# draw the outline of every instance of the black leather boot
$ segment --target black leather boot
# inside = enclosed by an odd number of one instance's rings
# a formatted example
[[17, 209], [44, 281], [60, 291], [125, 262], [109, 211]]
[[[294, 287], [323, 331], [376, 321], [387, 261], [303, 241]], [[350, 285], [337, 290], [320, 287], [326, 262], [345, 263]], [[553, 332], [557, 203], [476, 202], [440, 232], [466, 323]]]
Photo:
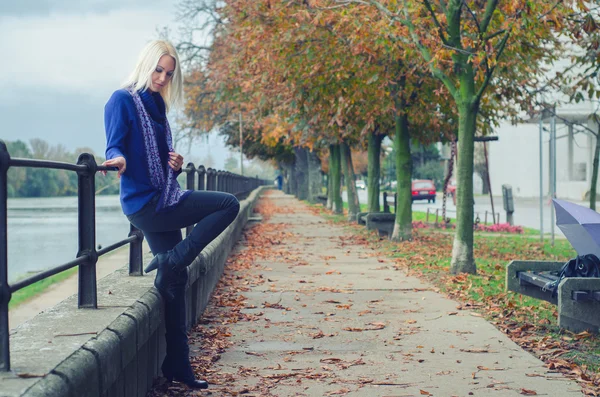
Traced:
[[146, 274], [157, 269], [157, 274], [154, 283], [155, 286], [164, 299], [170, 302], [174, 299], [174, 295], [170, 290], [170, 285], [177, 281], [177, 275], [174, 269], [174, 267], [170, 260], [170, 252], [163, 253], [160, 253], [156, 255], [145, 269]]
[[163, 375], [169, 382], [176, 381], [184, 384], [190, 388], [195, 389], [207, 389], [209, 385], [207, 381], [201, 380], [197, 380], [194, 375], [191, 367], [187, 366], [186, 370], [178, 370], [169, 360], [168, 355], [163, 362], [161, 367]]

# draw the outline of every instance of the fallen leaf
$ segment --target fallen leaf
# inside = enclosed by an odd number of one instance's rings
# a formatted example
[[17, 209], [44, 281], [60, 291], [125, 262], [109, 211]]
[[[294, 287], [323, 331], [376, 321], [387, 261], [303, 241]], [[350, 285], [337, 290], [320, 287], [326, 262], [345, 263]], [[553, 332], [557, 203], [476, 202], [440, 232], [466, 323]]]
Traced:
[[344, 395], [349, 393], [350, 391], [350, 389], [346, 388], [342, 388], [342, 389], [335, 391], [329, 392], [324, 395], [328, 396], [339, 395]]
[[346, 327], [344, 328], [343, 329], [343, 330], [351, 332], [362, 332], [363, 330], [362, 328]]
[[520, 390], [520, 394], [525, 395], [537, 395], [537, 394], [534, 390], [524, 389], [526, 388], [521, 388]]
[[261, 357], [265, 355], [264, 354], [255, 352], [248, 351], [244, 352], [248, 355], [257, 356]]
[[491, 352], [487, 349], [461, 349], [459, 350], [463, 352], [474, 353], [487, 353]]
[[25, 373], [17, 373], [17, 376], [21, 378], [40, 378], [45, 376], [45, 374], [26, 373]]

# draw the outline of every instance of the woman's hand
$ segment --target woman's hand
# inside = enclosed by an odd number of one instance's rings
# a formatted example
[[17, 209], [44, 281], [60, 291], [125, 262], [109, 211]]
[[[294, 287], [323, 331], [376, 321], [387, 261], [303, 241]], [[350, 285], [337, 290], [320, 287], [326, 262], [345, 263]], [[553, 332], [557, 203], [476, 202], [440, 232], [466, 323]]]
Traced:
[[[116, 167], [118, 170], [117, 175], [119, 179], [124, 172], [125, 172], [126, 168], [126, 161], [124, 157], [120, 156], [109, 160], [107, 160], [103, 163], [102, 164], [103, 166], [112, 167]], [[106, 175], [106, 171], [102, 171], [103, 175]]]
[[175, 152], [169, 152], [169, 165], [174, 171], [178, 171], [182, 168], [183, 164], [183, 157], [179, 154]]

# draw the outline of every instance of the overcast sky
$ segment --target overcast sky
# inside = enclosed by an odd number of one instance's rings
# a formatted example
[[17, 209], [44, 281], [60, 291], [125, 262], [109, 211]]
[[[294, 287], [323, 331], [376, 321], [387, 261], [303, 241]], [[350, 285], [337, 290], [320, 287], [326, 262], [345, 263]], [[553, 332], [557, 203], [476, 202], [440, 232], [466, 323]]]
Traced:
[[[0, 2], [0, 51], [3, 55], [2, 71], [0, 81], [0, 139], [11, 141], [19, 139], [27, 142], [33, 138], [41, 138], [53, 145], [62, 144], [70, 150], [80, 147], [91, 147], [97, 155], [103, 156], [105, 147], [103, 117], [104, 105], [113, 91], [117, 89], [134, 66], [139, 52], [147, 42], [158, 37], [158, 32], [168, 27], [173, 41], [177, 40], [178, 23], [176, 19], [177, 0], [21, 0]], [[217, 167], [221, 168], [226, 154], [221, 139], [210, 137], [210, 152]], [[210, 153], [206, 143], [193, 145], [191, 154], [185, 153], [187, 147], [181, 149], [187, 159], [197, 161]]]

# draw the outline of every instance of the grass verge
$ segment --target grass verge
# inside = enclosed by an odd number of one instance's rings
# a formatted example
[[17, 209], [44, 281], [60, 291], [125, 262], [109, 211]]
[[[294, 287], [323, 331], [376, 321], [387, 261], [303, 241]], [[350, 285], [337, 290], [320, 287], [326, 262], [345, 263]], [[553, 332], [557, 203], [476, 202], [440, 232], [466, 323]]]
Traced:
[[9, 309], [15, 308], [19, 305], [26, 302], [36, 296], [48, 289], [51, 285], [61, 282], [77, 273], [78, 269], [76, 267], [57, 274], [46, 279], [41, 280], [18, 291], [13, 294], [9, 303]]

